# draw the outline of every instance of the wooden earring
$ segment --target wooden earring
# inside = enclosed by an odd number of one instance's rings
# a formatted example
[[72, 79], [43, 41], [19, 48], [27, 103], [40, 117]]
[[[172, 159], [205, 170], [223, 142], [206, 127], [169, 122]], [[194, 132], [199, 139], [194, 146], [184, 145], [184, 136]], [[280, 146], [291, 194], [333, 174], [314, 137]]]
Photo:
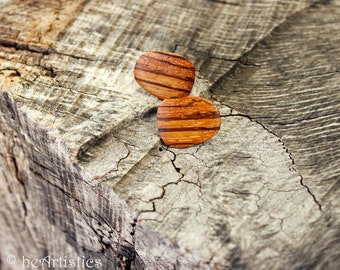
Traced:
[[194, 84], [195, 74], [195, 69], [193, 64], [187, 59], [180, 55], [167, 52], [145, 52], [137, 61], [134, 70], [134, 77], [138, 84], [145, 90], [151, 94], [161, 99], [183, 97], [189, 95]]
[[195, 77], [195, 70], [192, 62], [180, 55], [167, 52], [146, 52], [137, 60], [134, 71], [134, 75], [137, 82], [142, 88], [151, 94], [163, 100], [160, 105], [157, 112], [158, 129], [160, 136], [165, 144], [171, 147], [178, 148], [184, 148], [199, 144], [210, 139], [218, 133], [221, 123], [220, 114], [218, 108], [210, 101], [204, 98], [188, 96], [193, 86]]

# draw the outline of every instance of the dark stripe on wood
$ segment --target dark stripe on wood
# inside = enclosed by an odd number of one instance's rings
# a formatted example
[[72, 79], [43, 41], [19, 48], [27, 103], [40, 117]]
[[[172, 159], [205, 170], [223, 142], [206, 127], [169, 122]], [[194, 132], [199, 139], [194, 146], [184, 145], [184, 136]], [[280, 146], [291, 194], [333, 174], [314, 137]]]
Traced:
[[192, 91], [190, 90], [179, 88], [173, 87], [159, 83], [157, 83], [155, 82], [142, 79], [136, 77], [136, 78], [138, 81], [154, 85], [162, 87], [173, 90], [181, 92], [189, 93]]
[[170, 61], [157, 58], [147, 55], [144, 55], [142, 56], [153, 60], [158, 61], [162, 63], [168, 64], [174, 66], [189, 70], [193, 70], [194, 72], [195, 68], [193, 66], [189, 67], [187, 66], [179, 65]]
[[177, 75], [168, 74], [161, 72], [157, 72], [149, 70], [151, 69], [143, 68], [146, 66], [137, 62], [135, 66], [135, 69], [143, 71], [154, 74], [161, 75], [169, 77], [178, 79], [184, 81], [191, 82], [189, 83], [194, 83], [194, 79], [196, 78], [192, 77], [176, 76]]
[[192, 127], [174, 128], [160, 128], [158, 129], [160, 133], [177, 132], [195, 131], [209, 131], [218, 130], [220, 129], [219, 125], [218, 127]]
[[182, 117], [157, 117], [157, 120], [160, 121], [169, 121], [186, 120], [195, 120], [199, 119], [200, 120], [209, 119], [213, 119], [220, 118], [220, 116], [218, 112], [213, 112], [215, 113], [207, 114], [203, 114], [189, 115], [185, 115]]

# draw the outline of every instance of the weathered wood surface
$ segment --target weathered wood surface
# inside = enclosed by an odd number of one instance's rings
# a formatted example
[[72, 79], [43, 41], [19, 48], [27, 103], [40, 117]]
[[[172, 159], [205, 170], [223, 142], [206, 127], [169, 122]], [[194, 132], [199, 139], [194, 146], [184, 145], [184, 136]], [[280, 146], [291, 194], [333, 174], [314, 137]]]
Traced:
[[[63, 142], [52, 137], [35, 122], [24, 114], [19, 112], [8, 95], [1, 93], [0, 98], [0, 145], [1, 149], [0, 162], [1, 175], [0, 182], [1, 187], [0, 238], [1, 269], [63, 269], [57, 266], [66, 264], [61, 260], [65, 259], [68, 266], [72, 259], [77, 262], [77, 267], [70, 267], [66, 269], [84, 269], [82, 263], [88, 264], [87, 269], [166, 269], [172, 265], [186, 269], [207, 269], [205, 265], [194, 259], [191, 254], [184, 254], [172, 244], [160, 238], [155, 234], [136, 224], [136, 216], [128, 207], [125, 202], [118, 198], [109, 186], [100, 184], [76, 164], [71, 162], [70, 154]], [[50, 256], [51, 259], [60, 260], [55, 262], [55, 267], [47, 261], [35, 263], [34, 259], [40, 260]], [[97, 261], [97, 267], [90, 260]], [[164, 252], [168, 256], [159, 256]], [[81, 259], [79, 265], [77, 258]], [[16, 262], [12, 263], [15, 256]]]
[[[22, 110], [38, 121], [54, 136], [65, 141], [75, 161], [96, 179], [99, 188], [106, 190], [108, 184], [138, 214], [138, 224], [178, 244], [180, 249], [199, 257], [204, 266], [217, 269], [239, 268], [244, 269], [334, 269], [339, 268], [339, 177], [340, 133], [339, 115], [340, 51], [340, 1], [147, 1], [50, 1], [48, 6], [42, 1], [0, 1], [0, 89], [10, 92]], [[171, 149], [161, 145], [157, 131], [156, 108], [161, 102], [138, 87], [133, 77], [134, 63], [143, 52], [156, 50], [180, 53], [194, 62], [197, 71], [193, 94], [213, 100], [222, 113], [222, 125], [218, 136], [201, 145], [187, 149]], [[101, 219], [110, 220], [112, 208], [98, 204]], [[49, 247], [46, 239], [38, 238], [39, 245], [46, 245], [47, 252], [51, 252], [58, 247]], [[179, 251], [166, 247], [171, 253], [161, 255], [165, 260]], [[52, 208], [62, 215], [67, 214], [59, 206]], [[149, 246], [155, 253], [158, 245], [149, 241]], [[142, 259], [148, 262], [151, 258], [137, 252]], [[5, 251], [1, 249], [1, 262], [5, 260]], [[20, 254], [11, 240], [8, 244]], [[167, 269], [173, 269], [169, 258]], [[126, 226], [128, 221], [123, 219], [120, 224]], [[94, 203], [89, 195], [86, 203]], [[112, 246], [110, 251], [118, 251], [117, 247]], [[67, 229], [60, 231], [67, 236]], [[15, 239], [14, 233], [8, 232]]]

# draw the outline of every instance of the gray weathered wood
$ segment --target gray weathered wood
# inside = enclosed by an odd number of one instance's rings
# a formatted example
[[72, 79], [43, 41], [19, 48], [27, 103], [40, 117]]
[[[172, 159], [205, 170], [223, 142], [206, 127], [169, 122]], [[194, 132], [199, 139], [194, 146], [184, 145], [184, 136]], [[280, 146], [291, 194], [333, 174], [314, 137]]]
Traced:
[[[199, 257], [203, 267], [222, 269], [234, 268], [249, 269], [296, 269], [303, 267], [321, 269], [336, 269], [340, 263], [336, 253], [339, 248], [339, 149], [340, 131], [339, 119], [340, 13], [340, 0], [326, 1], [248, 1], [193, 1], [100, 1], [52, 1], [47, 8], [44, 1], [6, 1], [1, 3], [0, 20], [0, 88], [11, 93], [21, 109], [38, 121], [55, 137], [64, 141], [72, 154], [72, 159], [97, 180], [99, 187], [105, 189], [109, 186], [137, 213], [138, 222], [143, 228], [142, 238], [148, 239], [141, 246], [143, 261], [156, 260], [157, 248], [147, 236], [153, 231], [177, 244], [182, 251]], [[213, 100], [222, 113], [222, 127], [218, 136], [200, 146], [177, 150], [162, 146], [157, 133], [155, 114], [159, 101], [138, 87], [133, 77], [133, 67], [136, 60], [143, 52], [152, 50], [172, 51], [184, 55], [193, 61], [197, 69], [195, 86], [192, 94]], [[169, 268], [177, 250], [166, 246], [169, 255], [162, 255], [165, 269]], [[152, 251], [150, 257], [143, 255], [148, 245]], [[110, 208], [104, 208], [101, 216], [110, 215]]]
[[[184, 269], [207, 269], [189, 254], [185, 255], [170, 243], [161, 239], [153, 233], [136, 224], [136, 216], [120, 198], [107, 185], [101, 185], [75, 163], [71, 162], [69, 152], [62, 141], [52, 137], [41, 127], [24, 114], [18, 111], [7, 93], [0, 92], [0, 173], [1, 196], [0, 219], [0, 252], [1, 258], [0, 265], [1, 269], [38, 269], [54, 269], [60, 265], [69, 264], [73, 259], [76, 263], [76, 268], [71, 266], [67, 269], [85, 269], [82, 265], [83, 261], [90, 265], [87, 269], [168, 269], [172, 264]], [[48, 263], [48, 257], [55, 260], [54, 268], [52, 262]], [[45, 259], [45, 262], [34, 263], [34, 260]], [[90, 260], [96, 261], [96, 267]], [[159, 257], [164, 252], [167, 256]], [[15, 256], [16, 262], [12, 263]]]

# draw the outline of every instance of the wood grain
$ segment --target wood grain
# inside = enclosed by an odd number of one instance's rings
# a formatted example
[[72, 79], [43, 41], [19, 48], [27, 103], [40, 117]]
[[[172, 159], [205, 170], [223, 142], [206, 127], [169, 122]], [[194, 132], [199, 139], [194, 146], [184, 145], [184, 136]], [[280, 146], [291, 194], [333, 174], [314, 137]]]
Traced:
[[205, 99], [196, 97], [189, 96], [187, 97], [166, 99], [159, 105], [157, 113], [158, 130], [162, 139], [166, 145], [177, 148], [183, 148], [202, 143], [210, 139], [217, 134], [220, 128], [221, 122], [219, 111], [217, 107], [211, 102]]
[[[303, 177], [303, 183], [307, 185], [317, 201], [322, 205], [323, 198], [329, 189], [339, 181], [340, 169], [339, 165], [340, 155], [340, 93], [339, 89], [340, 73], [340, 34], [330, 35], [330, 32], [340, 32], [340, 9], [338, 5], [322, 5], [317, 8], [311, 8], [292, 17], [283, 25], [276, 29], [273, 35], [260, 42], [252, 52], [244, 56], [234, 68], [224, 76], [210, 89], [216, 99], [256, 121], [262, 124], [270, 131], [278, 136], [289, 153], [297, 169]], [[322, 13], [328, 16], [319, 17]], [[294, 35], [293, 41], [289, 38]]]
[[[149, 269], [197, 269], [188, 260], [176, 262], [176, 258], [195, 255], [208, 269], [339, 269], [339, 174], [338, 109], [339, 63], [339, 0], [326, 1], [312, 0], [289, 1], [277, 0], [252, 0], [228, 1], [200, 0], [52, 1], [48, 6], [44, 0], [26, 1], [0, 0], [0, 88], [11, 93], [20, 108], [66, 144], [74, 160], [96, 179], [100, 188], [110, 185], [136, 213], [139, 225], [145, 229], [135, 233], [137, 253]], [[203, 144], [185, 149], [168, 148], [161, 144], [157, 130], [156, 114], [159, 100], [140, 88], [133, 77], [134, 65], [141, 54], [148, 51], [165, 51], [183, 55], [192, 61], [196, 69], [195, 84], [190, 94], [213, 100], [221, 112], [221, 128], [217, 136]], [[81, 215], [77, 205], [67, 204], [67, 194], [61, 194], [42, 212], [35, 212], [32, 218], [40, 216], [41, 223], [34, 227], [36, 242], [26, 240], [25, 251], [38, 246], [49, 250], [63, 249], [62, 239], [75, 239], [53, 231], [73, 232], [73, 225], [64, 227], [61, 221], [49, 231], [49, 217], [59, 221], [57, 213], [71, 221], [72, 214], [60, 210], [74, 208], [77, 217]], [[25, 216], [8, 214], [0, 222], [8, 221], [1, 246], [20, 254], [23, 247], [16, 244], [33, 237], [26, 234]], [[12, 202], [22, 194], [19, 183], [12, 194], [7, 196], [1, 206], [13, 205], [11, 213], [20, 213], [21, 202]], [[99, 203], [97, 211], [108, 220], [117, 208], [112, 204]], [[51, 192], [32, 193], [33, 188], [27, 193], [45, 206]], [[87, 223], [97, 223], [92, 217], [74, 222], [88, 229]], [[25, 127], [19, 141], [25, 141], [33, 131]], [[101, 202], [102, 197], [88, 196], [87, 203]], [[57, 150], [58, 156], [52, 155], [53, 162], [69, 154]], [[82, 244], [89, 238], [86, 234], [73, 241]], [[60, 235], [58, 244], [50, 240], [49, 235]], [[122, 219], [122, 227], [129, 228], [130, 219]], [[180, 252], [172, 245], [162, 246], [170, 241], [179, 246]], [[6, 259], [1, 249], [1, 270]], [[28, 170], [23, 161], [19, 166], [23, 172]], [[49, 172], [41, 163], [41, 175]], [[43, 147], [59, 148], [50, 142]], [[8, 138], [2, 150], [12, 144]], [[13, 224], [23, 227], [9, 231]], [[160, 238], [148, 238], [156, 232]], [[65, 253], [73, 255], [71, 246]], [[12, 164], [12, 176], [17, 171]], [[39, 240], [37, 234], [47, 236]], [[120, 249], [108, 248], [113, 253]]]
[[1, 32], [0, 46], [13, 46], [20, 50], [21, 49], [26, 49], [46, 54], [57, 37], [81, 10], [85, 4], [85, 0], [66, 1], [64, 0], [53, 0], [49, 1], [48, 5], [43, 1], [27, 0], [23, 1], [17, 0], [19, 1], [10, 1], [0, 10]]
[[[101, 266], [87, 268], [114, 270], [129, 269], [133, 270], [154, 269], [169, 269], [169, 265], [176, 265], [181, 269], [197, 269], [208, 270], [207, 265], [203, 264], [191, 254], [184, 254], [170, 242], [161, 238], [155, 234], [136, 223], [136, 216], [122, 200], [106, 185], [100, 185], [86, 172], [82, 170], [78, 164], [71, 162], [70, 153], [63, 142], [52, 136], [25, 114], [19, 111], [7, 93], [0, 92], [0, 229], [0, 269], [5, 270], [40, 268], [57, 268], [62, 263], [60, 268], [65, 268], [72, 259], [76, 264], [75, 269], [85, 269], [86, 262], [93, 267], [93, 261], [97, 260]], [[45, 259], [57, 260], [55, 266], [41, 263]], [[16, 262], [10, 264], [6, 256], [15, 256]]]
[[189, 95], [193, 86], [195, 78], [195, 69], [193, 64], [187, 59], [180, 55], [168, 52], [146, 52], [141, 55], [135, 64], [134, 73], [135, 79], [142, 88], [151, 94], [161, 99], [181, 97]]

